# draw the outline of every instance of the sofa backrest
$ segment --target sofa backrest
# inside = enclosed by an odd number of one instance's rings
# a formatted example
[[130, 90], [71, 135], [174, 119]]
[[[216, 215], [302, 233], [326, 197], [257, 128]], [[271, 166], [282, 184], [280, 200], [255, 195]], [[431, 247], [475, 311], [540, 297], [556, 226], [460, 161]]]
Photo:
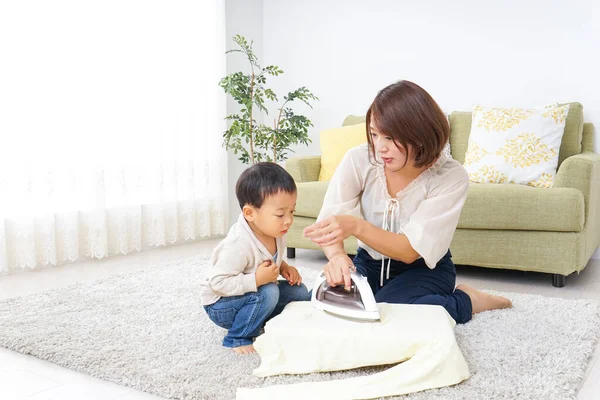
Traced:
[[[582, 141], [584, 146], [583, 150], [593, 151], [593, 146], [592, 142], [593, 134], [593, 128], [591, 124], [585, 124], [585, 134], [584, 136], [583, 107], [579, 102], [572, 102], [570, 106], [565, 125], [565, 132], [562, 141], [559, 153], [559, 164], [568, 157], [582, 152]], [[471, 129], [472, 112], [455, 111], [450, 114], [450, 121], [451, 133], [450, 142], [452, 157], [463, 164], [468, 145], [468, 141]], [[365, 116], [348, 115], [343, 122], [343, 126], [356, 124], [365, 122]]]
[[594, 127], [592, 123], [584, 123], [583, 131], [582, 144], [582, 152], [594, 152]]
[[344, 120], [342, 124], [342, 126], [354, 125], [366, 122], [366, 117], [364, 116], [348, 115]]

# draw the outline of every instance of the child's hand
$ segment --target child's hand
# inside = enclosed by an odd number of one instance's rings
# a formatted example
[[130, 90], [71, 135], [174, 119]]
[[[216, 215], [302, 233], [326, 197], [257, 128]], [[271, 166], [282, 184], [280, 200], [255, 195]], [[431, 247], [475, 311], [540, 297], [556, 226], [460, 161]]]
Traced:
[[256, 286], [259, 287], [265, 284], [272, 282], [276, 282], [280, 272], [278, 266], [270, 260], [266, 260], [257, 267], [256, 273], [255, 271]]
[[302, 283], [302, 279], [298, 271], [295, 267], [287, 265], [284, 268], [283, 264], [281, 270], [281, 274], [290, 284], [291, 285], [299, 285]]

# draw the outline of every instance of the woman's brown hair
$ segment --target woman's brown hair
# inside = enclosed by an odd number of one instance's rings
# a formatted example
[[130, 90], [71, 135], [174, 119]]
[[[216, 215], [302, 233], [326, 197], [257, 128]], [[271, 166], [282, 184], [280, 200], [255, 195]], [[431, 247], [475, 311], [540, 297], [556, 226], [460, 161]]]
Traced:
[[403, 80], [386, 87], [378, 93], [366, 114], [366, 122], [367, 138], [371, 155], [375, 158], [375, 150], [371, 134], [371, 122], [377, 128], [380, 134], [391, 137], [397, 145], [399, 144], [407, 150], [407, 162], [409, 157], [414, 160], [414, 166], [418, 168], [430, 165], [438, 158], [449, 139], [450, 129], [447, 117], [436, 102], [424, 89], [412, 82]]

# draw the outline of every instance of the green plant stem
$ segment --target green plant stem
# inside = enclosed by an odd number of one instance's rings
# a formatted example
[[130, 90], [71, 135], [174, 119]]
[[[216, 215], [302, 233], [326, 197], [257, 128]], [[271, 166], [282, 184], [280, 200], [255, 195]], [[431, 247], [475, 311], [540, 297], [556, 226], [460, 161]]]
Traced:
[[273, 159], [275, 163], [277, 159], [276, 156], [276, 133], [278, 132], [280, 121], [281, 116], [285, 106], [289, 101], [290, 100], [286, 100], [283, 104], [281, 108], [279, 109], [279, 113], [277, 119], [275, 123], [273, 138], [273, 154], [274, 156]]
[[[274, 125], [273, 144], [273, 162], [277, 162], [276, 154], [277, 156], [276, 147], [276, 141], [277, 137], [276, 134], [279, 121], [278, 120], [276, 125], [274, 120]], [[281, 111], [280, 114], [281, 116]]]
[[253, 164], [255, 163], [254, 158], [254, 149], [253, 142], [254, 138], [253, 131], [253, 108], [254, 86], [255, 74], [253, 65], [250, 56], [246, 53], [250, 62], [252, 73], [251, 81], [250, 96], [250, 107], [249, 111], [250, 115], [250, 140], [249, 144], [250, 148], [251, 163]]
[[250, 104], [251, 106], [249, 111], [250, 115], [250, 140], [249, 144], [250, 148], [251, 163], [254, 164], [254, 160], [253, 139], [253, 122], [252, 124], [253, 118], [253, 107], [252, 103], [253, 103], [254, 81], [254, 69], [252, 72], [251, 86], [250, 95]]

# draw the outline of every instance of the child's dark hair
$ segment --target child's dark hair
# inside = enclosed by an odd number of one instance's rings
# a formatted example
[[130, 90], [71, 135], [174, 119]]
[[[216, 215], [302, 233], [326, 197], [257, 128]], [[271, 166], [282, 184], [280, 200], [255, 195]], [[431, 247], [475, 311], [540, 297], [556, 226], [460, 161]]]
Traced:
[[249, 205], [260, 208], [267, 197], [274, 195], [280, 191], [288, 193], [295, 193], [297, 189], [294, 181], [291, 175], [283, 168], [276, 163], [268, 162], [261, 162], [253, 165], [245, 170], [238, 179], [236, 186], [236, 196], [242, 209], [245, 205]]

